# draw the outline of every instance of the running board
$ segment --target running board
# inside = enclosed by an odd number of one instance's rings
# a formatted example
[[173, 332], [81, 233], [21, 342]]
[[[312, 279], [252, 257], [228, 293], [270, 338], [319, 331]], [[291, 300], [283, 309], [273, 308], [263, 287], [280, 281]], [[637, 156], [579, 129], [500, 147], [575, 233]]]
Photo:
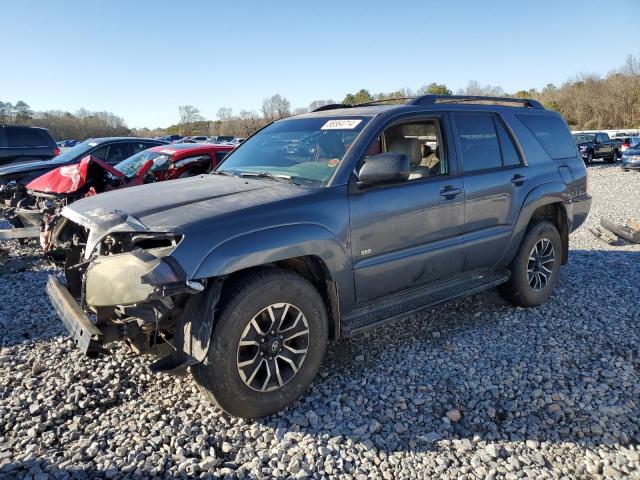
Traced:
[[40, 238], [40, 227], [27, 227], [23, 228], [1, 229], [0, 232], [0, 240], [22, 239], [31, 238]]
[[352, 314], [342, 318], [341, 327], [343, 336], [348, 337], [366, 330], [390, 323], [442, 303], [461, 297], [474, 294], [506, 282], [511, 277], [508, 269], [497, 271], [479, 271], [436, 284], [392, 295], [358, 308]]

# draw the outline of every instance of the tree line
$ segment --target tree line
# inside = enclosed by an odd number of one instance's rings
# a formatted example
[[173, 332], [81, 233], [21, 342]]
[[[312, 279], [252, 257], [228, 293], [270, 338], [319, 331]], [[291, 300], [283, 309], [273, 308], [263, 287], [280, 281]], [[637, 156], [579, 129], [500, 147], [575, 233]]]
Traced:
[[93, 137], [118, 136], [126, 136], [131, 135], [131, 131], [122, 118], [110, 112], [102, 111], [89, 111], [85, 109], [81, 109], [74, 113], [67, 112], [60, 110], [51, 110], [34, 112], [26, 102], [18, 101], [14, 104], [7, 102], [0, 101], [0, 124], [17, 124], [37, 126], [47, 128], [56, 139], [75, 139], [82, 140]]
[[[246, 137], [274, 120], [312, 111], [324, 105], [338, 103], [334, 99], [315, 100], [305, 107], [294, 108], [288, 99], [279, 94], [265, 98], [259, 110], [242, 110], [236, 113], [231, 107], [223, 107], [218, 110], [215, 120], [206, 120], [197, 107], [186, 105], [178, 107], [178, 122], [167, 127], [151, 129], [147, 128], [129, 129], [122, 118], [110, 112], [92, 112], [82, 109], [74, 113], [57, 110], [34, 112], [26, 102], [18, 100], [15, 104], [0, 101], [0, 124], [28, 124], [48, 128], [56, 139], [85, 139], [90, 137], [130, 135], [147, 136], [160, 136], [169, 134], [214, 136], [223, 135]], [[473, 79], [464, 87], [454, 93], [461, 95], [501, 96], [537, 99], [547, 108], [560, 112], [572, 129], [640, 128], [640, 58], [630, 55], [623, 66], [603, 76], [592, 74], [581, 74], [569, 79], [561, 85], [548, 84], [541, 90], [531, 89], [508, 93], [500, 86], [483, 85]], [[352, 105], [425, 94], [452, 95], [453, 91], [444, 84], [433, 82], [416, 89], [402, 88], [392, 92], [372, 93], [364, 88], [352, 93], [347, 93], [339, 103]], [[389, 100], [400, 103], [404, 100]]]

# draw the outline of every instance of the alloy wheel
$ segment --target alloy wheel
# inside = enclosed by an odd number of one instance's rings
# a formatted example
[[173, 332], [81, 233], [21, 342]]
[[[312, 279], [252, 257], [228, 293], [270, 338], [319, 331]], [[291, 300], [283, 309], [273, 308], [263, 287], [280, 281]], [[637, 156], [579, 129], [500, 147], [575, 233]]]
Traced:
[[244, 330], [239, 341], [237, 352], [237, 367], [240, 377], [246, 385], [256, 391], [267, 392], [277, 390], [286, 384], [294, 377], [301, 367], [305, 359], [309, 345], [309, 329], [306, 317], [296, 306], [288, 303], [278, 303], [267, 306], [253, 317]]
[[551, 241], [546, 238], [541, 238], [534, 246], [529, 255], [527, 268], [528, 280], [529, 286], [535, 291], [540, 291], [544, 289], [548, 283], [551, 277], [555, 263], [554, 247]]

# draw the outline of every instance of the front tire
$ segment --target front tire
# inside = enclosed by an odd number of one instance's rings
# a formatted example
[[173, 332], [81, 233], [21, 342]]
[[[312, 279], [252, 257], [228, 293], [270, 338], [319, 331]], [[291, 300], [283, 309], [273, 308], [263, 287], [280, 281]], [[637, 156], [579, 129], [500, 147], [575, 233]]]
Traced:
[[301, 276], [289, 271], [277, 269], [267, 269], [245, 276], [225, 293], [218, 318], [215, 323], [206, 364], [198, 364], [191, 368], [194, 378], [204, 391], [205, 395], [225, 412], [243, 418], [257, 418], [272, 414], [291, 404], [308, 389], [322, 362], [328, 339], [328, 321], [323, 299], [313, 285]]
[[593, 154], [592, 152], [588, 152], [587, 157], [585, 160], [585, 162], [587, 165], [591, 165], [593, 162]]
[[524, 307], [533, 307], [545, 303], [553, 292], [558, 281], [562, 259], [562, 243], [560, 235], [556, 227], [548, 221], [543, 221], [530, 226], [522, 242], [519, 250], [510, 266], [511, 274], [510, 280], [498, 288], [500, 295], [514, 305]]

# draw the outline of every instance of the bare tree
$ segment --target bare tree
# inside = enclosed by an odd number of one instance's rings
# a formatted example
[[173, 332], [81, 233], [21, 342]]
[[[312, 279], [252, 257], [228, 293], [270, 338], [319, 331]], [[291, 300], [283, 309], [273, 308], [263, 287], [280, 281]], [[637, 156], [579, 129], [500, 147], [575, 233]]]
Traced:
[[217, 116], [219, 120], [224, 121], [231, 119], [233, 116], [233, 109], [229, 107], [222, 107], [218, 109]]
[[276, 94], [264, 100], [262, 108], [262, 113], [265, 120], [269, 122], [290, 116], [291, 114], [291, 104], [287, 99], [278, 94]]
[[484, 85], [483, 87], [478, 81], [470, 80], [467, 85], [467, 87], [463, 89], [459, 89], [457, 93], [460, 95], [485, 96], [504, 96], [505, 92], [502, 87], [498, 86]]
[[203, 120], [202, 116], [197, 108], [191, 105], [179, 106], [179, 111], [180, 123], [184, 124]]
[[308, 107], [309, 111], [313, 111], [323, 106], [328, 105], [334, 104], [338, 103], [334, 100], [330, 99], [328, 100], [315, 100], [310, 103]]
[[256, 112], [244, 110], [240, 112], [238, 120], [242, 135], [246, 137], [252, 134], [260, 128], [266, 123], [264, 119], [259, 116]]

